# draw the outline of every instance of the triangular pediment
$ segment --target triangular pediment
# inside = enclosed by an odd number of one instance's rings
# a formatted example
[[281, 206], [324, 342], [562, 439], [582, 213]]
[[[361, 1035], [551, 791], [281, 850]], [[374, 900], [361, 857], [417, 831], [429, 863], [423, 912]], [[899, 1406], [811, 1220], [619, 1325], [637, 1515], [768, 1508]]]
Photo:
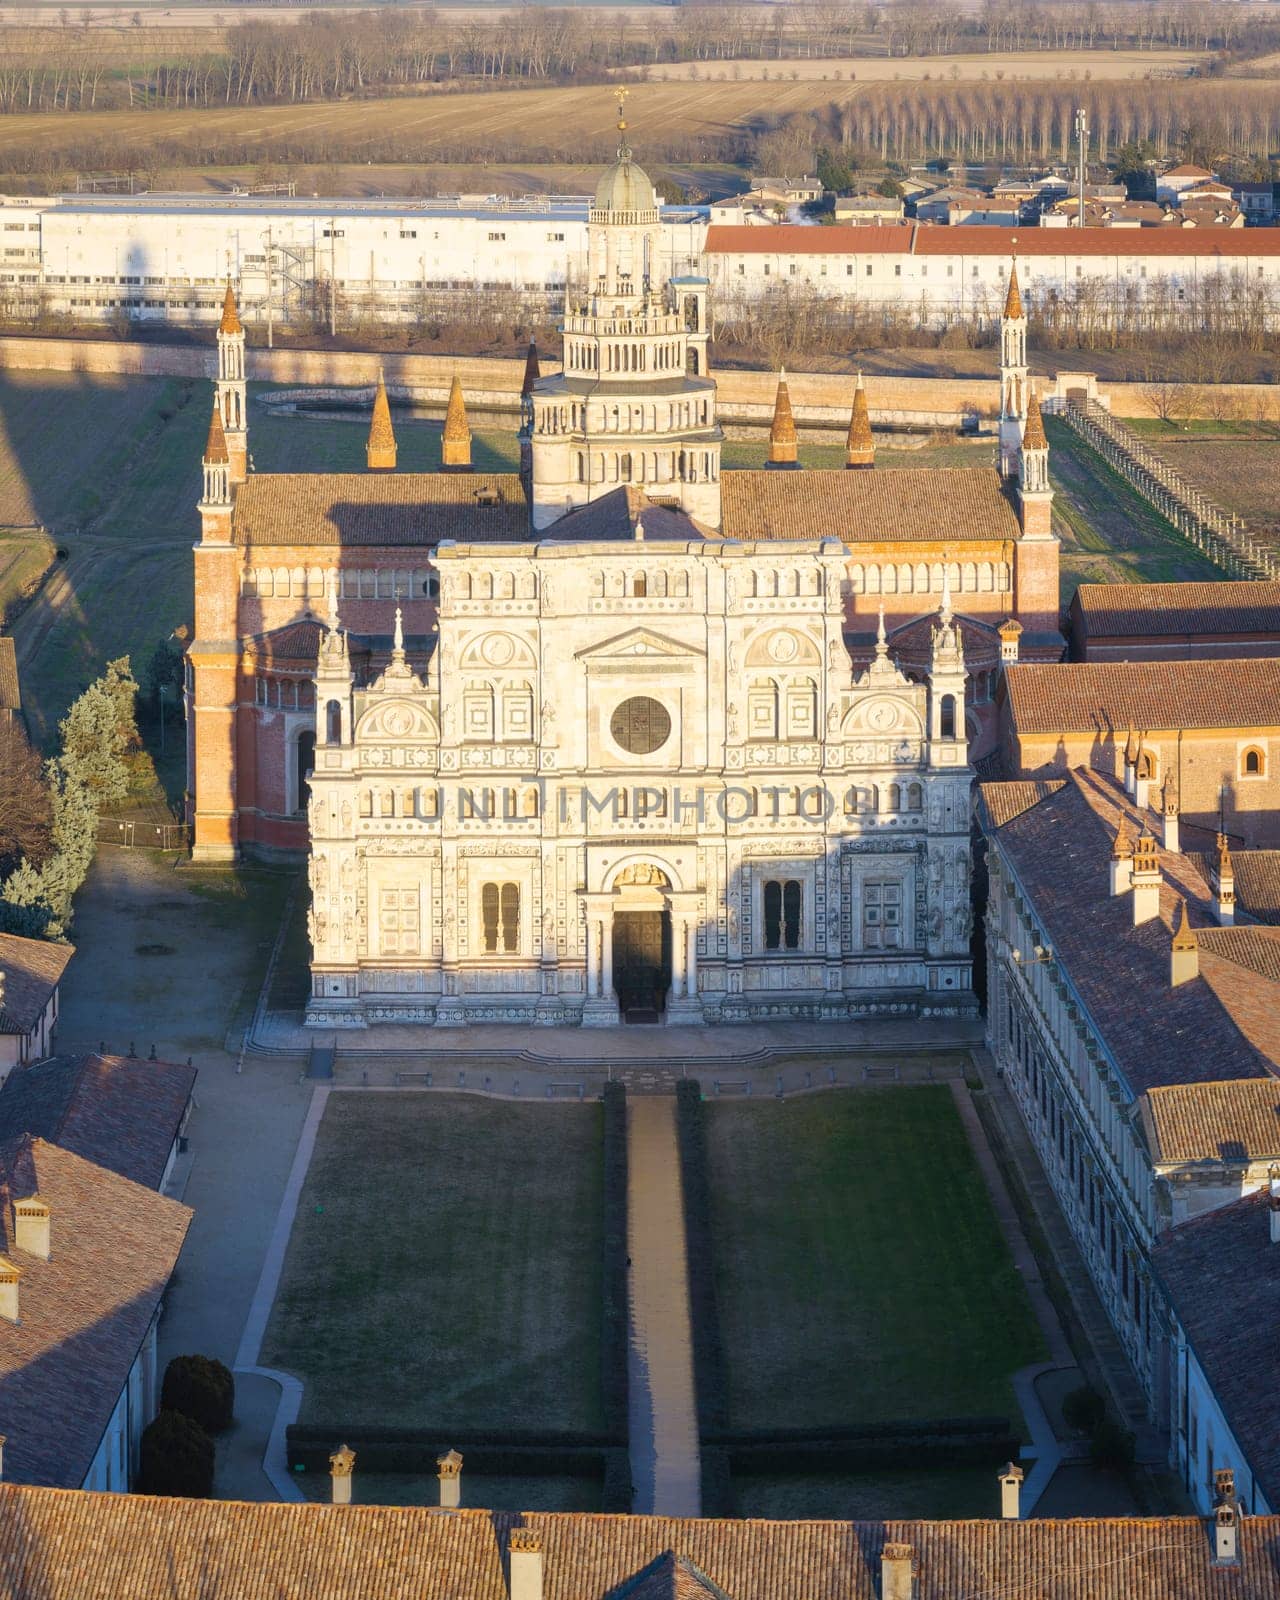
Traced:
[[642, 626], [590, 645], [576, 652], [577, 658], [586, 661], [611, 661], [637, 659], [669, 660], [702, 658], [706, 652]]

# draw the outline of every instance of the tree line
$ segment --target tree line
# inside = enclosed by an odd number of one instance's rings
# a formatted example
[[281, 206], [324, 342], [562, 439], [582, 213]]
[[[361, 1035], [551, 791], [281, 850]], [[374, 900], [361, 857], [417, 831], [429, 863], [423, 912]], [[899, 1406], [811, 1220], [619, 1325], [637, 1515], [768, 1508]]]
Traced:
[[527, 5], [497, 19], [388, 8], [354, 15], [307, 13], [295, 24], [248, 17], [203, 40], [195, 30], [183, 30], [166, 59], [158, 60], [151, 30], [94, 29], [90, 11], [61, 28], [7, 28], [0, 31], [0, 111], [13, 112], [293, 103], [343, 96], [403, 92], [443, 83], [591, 82], [615, 70], [684, 61], [782, 60], [868, 54], [902, 57], [981, 51], [1194, 49], [1234, 55], [1280, 48], [1280, 26], [1251, 15], [1249, 6], [1186, 0], [1179, 4], [1032, 3], [1028, 0], [986, 0], [975, 10], [948, 0], [897, 0], [881, 7], [861, 0], [794, 0], [788, 5], [691, 4], [654, 8], [651, 16]]

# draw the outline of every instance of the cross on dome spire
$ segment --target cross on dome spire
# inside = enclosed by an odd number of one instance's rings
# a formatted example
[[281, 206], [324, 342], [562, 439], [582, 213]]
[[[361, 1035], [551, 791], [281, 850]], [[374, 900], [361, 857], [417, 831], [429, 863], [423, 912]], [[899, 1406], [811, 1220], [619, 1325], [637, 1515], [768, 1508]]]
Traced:
[[617, 129], [619, 136], [619, 143], [617, 153], [619, 160], [628, 160], [632, 152], [626, 141], [627, 124], [624, 116], [625, 102], [629, 95], [629, 89], [619, 86], [613, 92], [618, 106]]

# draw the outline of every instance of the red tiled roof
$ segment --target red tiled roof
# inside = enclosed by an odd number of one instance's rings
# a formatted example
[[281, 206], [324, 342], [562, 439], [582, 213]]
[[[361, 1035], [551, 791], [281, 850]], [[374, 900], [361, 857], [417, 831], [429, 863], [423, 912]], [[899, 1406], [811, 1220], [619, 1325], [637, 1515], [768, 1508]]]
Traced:
[[14, 1067], [0, 1089], [0, 1142], [29, 1133], [148, 1188], [158, 1189], [194, 1087], [196, 1068], [175, 1063], [90, 1054], [82, 1057], [61, 1056]]
[[1124, 584], [1080, 583], [1071, 606], [1084, 619], [1088, 640], [1108, 637], [1261, 634], [1280, 636], [1280, 581], [1226, 580], [1219, 582]]
[[989, 541], [995, 543], [1019, 538], [1021, 525], [1001, 477], [993, 468], [877, 468], [863, 471], [828, 469], [781, 472], [754, 470], [726, 472], [721, 479], [722, 525], [725, 538], [744, 540], [836, 538], [848, 545], [916, 540], [938, 542]]
[[1060, 790], [1067, 780], [1016, 780], [983, 784], [981, 788], [983, 802], [992, 826], [998, 828]]
[[1094, 731], [1113, 732], [1130, 727], [1151, 732], [1235, 727], [1257, 729], [1280, 728], [1280, 658], [1111, 663], [1015, 664], [1005, 673], [1004, 684], [1013, 721], [1018, 735]]
[[1016, 234], [1018, 260], [1088, 256], [1120, 259], [1137, 256], [1250, 258], [1280, 256], [1280, 229], [1119, 229], [1107, 227], [1061, 228], [1008, 228], [978, 224], [934, 225], [918, 223], [912, 226], [888, 225], [815, 227], [790, 224], [759, 226], [713, 224], [707, 231], [706, 253], [779, 256], [919, 255], [1010, 258]]
[[28, 1034], [37, 1024], [75, 951], [73, 946], [26, 938], [0, 932], [0, 973], [3, 977], [3, 993], [0, 997], [0, 1034]]
[[[881, 1554], [887, 1544], [909, 1544], [918, 1568], [914, 1600], [1233, 1600], [1280, 1600], [1280, 1517], [1245, 1517], [1238, 1528], [1239, 1565], [1215, 1568], [1210, 1529], [1196, 1517], [862, 1522], [808, 1522], [465, 1510], [179, 1500], [146, 1496], [61, 1493], [0, 1484], [0, 1590], [17, 1600], [169, 1600], [196, 1595], [270, 1600], [507, 1600], [506, 1551], [512, 1528], [529, 1527], [541, 1537], [546, 1600], [615, 1600], [619, 1590], [668, 1555], [733, 1600], [877, 1600]], [[1254, 1343], [1239, 1364], [1257, 1363], [1257, 1323], [1241, 1329]]]
[[236, 493], [233, 528], [238, 543], [253, 546], [323, 546], [432, 545], [446, 539], [479, 541], [529, 538], [529, 515], [523, 484], [518, 474], [486, 473], [430, 473], [322, 474], [252, 474]]
[[1213, 1161], [1237, 1163], [1280, 1157], [1280, 1081], [1256, 1078], [1234, 1081], [1152, 1087], [1144, 1097], [1153, 1141], [1153, 1156], [1158, 1163]]
[[[18, 1482], [77, 1488], [84, 1480], [175, 1265], [192, 1215], [188, 1208], [43, 1140], [24, 1136], [0, 1146], [0, 1247], [21, 1269], [18, 1323], [0, 1319], [0, 1433], [5, 1434], [4, 1473]], [[13, 1241], [12, 1202], [37, 1194], [50, 1206], [51, 1256], [47, 1261], [18, 1250]], [[0, 1593], [32, 1594], [29, 1575], [15, 1587], [12, 1569], [0, 1581]]]

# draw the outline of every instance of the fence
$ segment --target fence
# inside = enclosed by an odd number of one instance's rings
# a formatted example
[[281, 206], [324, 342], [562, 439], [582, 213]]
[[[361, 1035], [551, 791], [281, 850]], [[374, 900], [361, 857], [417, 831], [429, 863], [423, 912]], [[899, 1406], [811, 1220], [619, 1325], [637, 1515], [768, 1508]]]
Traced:
[[190, 831], [186, 824], [176, 822], [160, 823], [147, 820], [100, 817], [97, 826], [97, 840], [101, 843], [112, 843], [126, 846], [167, 850], [186, 850]]
[[1201, 491], [1192, 486], [1127, 427], [1094, 401], [1070, 400], [1054, 404], [1052, 409], [1196, 548], [1231, 576], [1259, 579], [1280, 578], [1280, 556], [1260, 545], [1249, 533], [1242, 520], [1219, 506]]

